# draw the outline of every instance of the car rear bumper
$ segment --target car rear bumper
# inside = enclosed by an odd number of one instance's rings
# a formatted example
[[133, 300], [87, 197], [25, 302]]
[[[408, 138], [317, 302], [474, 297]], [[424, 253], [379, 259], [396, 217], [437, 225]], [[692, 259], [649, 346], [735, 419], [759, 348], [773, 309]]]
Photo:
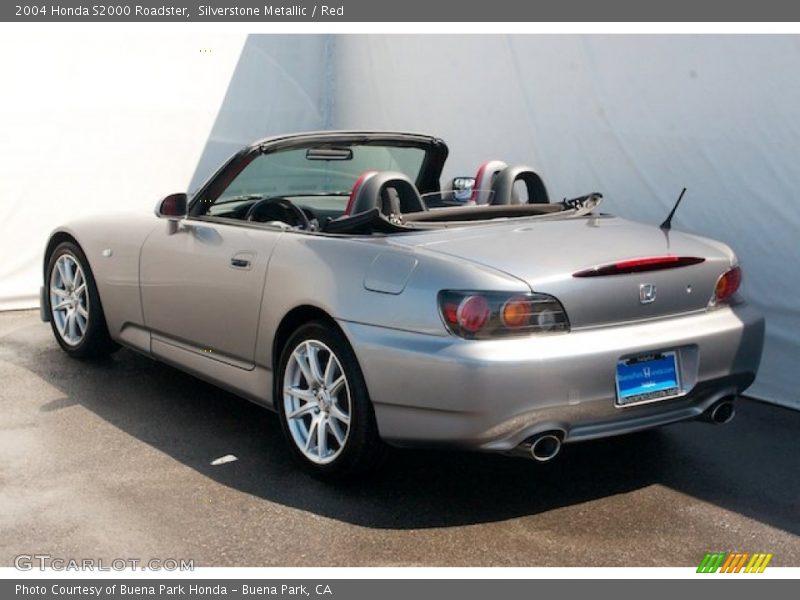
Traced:
[[[340, 322], [354, 348], [365, 377], [383, 439], [399, 445], [444, 444], [500, 452], [511, 451], [532, 436], [545, 431], [558, 430], [566, 443], [632, 432], [697, 417], [721, 398], [738, 394], [752, 383], [760, 362], [764, 333], [764, 320], [753, 308], [741, 304], [711, 311], [648, 322], [574, 331], [570, 333], [488, 341], [469, 341], [450, 336], [437, 337], [347, 322]], [[622, 357], [676, 349], [682, 377], [682, 397], [622, 408], [616, 406], [615, 366]]]

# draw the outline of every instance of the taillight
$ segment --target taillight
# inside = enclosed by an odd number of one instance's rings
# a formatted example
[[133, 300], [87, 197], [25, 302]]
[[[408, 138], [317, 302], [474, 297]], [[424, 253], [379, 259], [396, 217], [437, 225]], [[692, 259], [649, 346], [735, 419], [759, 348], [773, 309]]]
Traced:
[[716, 284], [714, 294], [710, 302], [711, 307], [728, 302], [739, 288], [742, 280], [742, 272], [740, 267], [736, 266], [720, 276]]
[[521, 294], [512, 294], [499, 292], [467, 291], [444, 291], [439, 294], [439, 306], [442, 317], [448, 330], [458, 336], [473, 339], [481, 339], [534, 333], [569, 331], [569, 324], [564, 309], [557, 299], [549, 295], [537, 293]]

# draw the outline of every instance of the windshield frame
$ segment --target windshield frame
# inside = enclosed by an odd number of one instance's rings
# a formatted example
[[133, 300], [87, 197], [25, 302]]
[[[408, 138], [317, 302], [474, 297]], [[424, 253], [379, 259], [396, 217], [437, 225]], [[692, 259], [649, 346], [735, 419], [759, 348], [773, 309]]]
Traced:
[[187, 213], [191, 217], [202, 217], [207, 215], [208, 208], [219, 198], [233, 181], [251, 162], [261, 155], [330, 144], [376, 145], [419, 148], [425, 151], [425, 155], [420, 166], [415, 184], [421, 193], [439, 192], [439, 181], [449, 150], [442, 139], [420, 134], [389, 132], [347, 132], [335, 131], [285, 136], [258, 141], [235, 154], [222, 165], [193, 196]]

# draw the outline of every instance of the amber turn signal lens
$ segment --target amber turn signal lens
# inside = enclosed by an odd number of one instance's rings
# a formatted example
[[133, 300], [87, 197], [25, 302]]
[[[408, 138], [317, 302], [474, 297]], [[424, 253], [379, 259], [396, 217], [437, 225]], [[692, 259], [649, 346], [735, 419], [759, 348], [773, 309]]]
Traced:
[[505, 326], [511, 328], [523, 327], [529, 324], [531, 311], [529, 301], [525, 298], [516, 297], [511, 299], [506, 302], [502, 309], [502, 321]]
[[720, 277], [716, 284], [714, 298], [714, 305], [728, 301], [736, 292], [739, 288], [742, 280], [742, 273], [740, 267], [737, 266], [728, 271]]

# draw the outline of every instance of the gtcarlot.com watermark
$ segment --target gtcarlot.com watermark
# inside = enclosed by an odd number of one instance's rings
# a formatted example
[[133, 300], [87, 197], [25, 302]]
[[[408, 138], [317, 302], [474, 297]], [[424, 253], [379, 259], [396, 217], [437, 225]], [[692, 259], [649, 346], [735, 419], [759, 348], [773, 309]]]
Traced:
[[115, 558], [111, 559], [93, 558], [69, 558], [53, 556], [49, 554], [20, 554], [15, 557], [14, 564], [15, 568], [22, 571], [41, 570], [68, 571], [123, 571], [128, 570], [151, 571], [194, 571], [194, 563], [193, 559], [161, 558], [153, 558], [145, 560], [134, 558]]

